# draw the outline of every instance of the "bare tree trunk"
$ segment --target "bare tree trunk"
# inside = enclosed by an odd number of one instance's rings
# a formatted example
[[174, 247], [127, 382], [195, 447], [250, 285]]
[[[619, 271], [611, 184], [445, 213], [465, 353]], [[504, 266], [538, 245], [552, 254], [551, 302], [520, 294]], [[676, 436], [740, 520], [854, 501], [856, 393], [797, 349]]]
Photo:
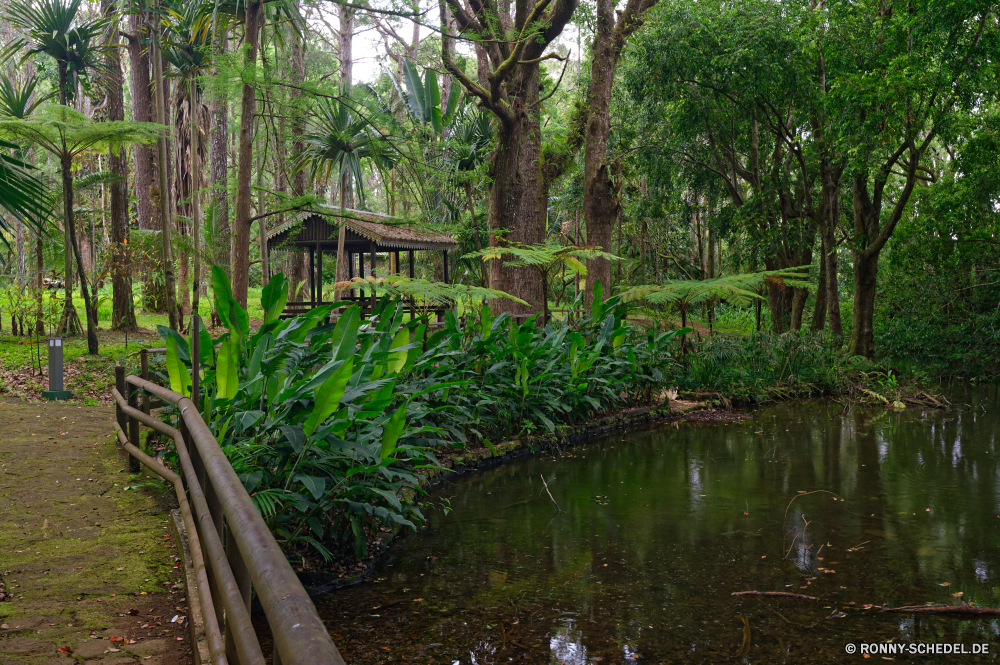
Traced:
[[[255, 88], [253, 82], [243, 84], [242, 91], [238, 155], [237, 185], [233, 240], [233, 296], [242, 306], [246, 308], [249, 283], [249, 253], [252, 205], [251, 188], [254, 117], [256, 106]], [[247, 48], [244, 63], [249, 72], [254, 72], [256, 68], [260, 22], [263, 6], [260, 1], [246, 4], [246, 15], [244, 37]]]
[[45, 333], [44, 323], [43, 294], [44, 256], [44, 249], [42, 235], [40, 231], [36, 233], [35, 250], [36, 269], [35, 276], [36, 300], [36, 317], [35, 328], [36, 334], [41, 335]]
[[[132, 287], [132, 268], [128, 245], [129, 235], [129, 225], [127, 205], [127, 156], [123, 146], [109, 148], [109, 171], [120, 179], [109, 185], [112, 268], [112, 317], [111, 328], [117, 330], [135, 330], [137, 326], [134, 310]], [[115, 45], [114, 52], [105, 55], [105, 66], [108, 72], [108, 78], [106, 86], [108, 120], [115, 121], [124, 121], [123, 79], [121, 69], [119, 48]], [[116, 4], [110, 0], [102, 0], [102, 12], [113, 21], [114, 28], [108, 36], [108, 43], [114, 45], [118, 43]]]
[[[150, 64], [147, 50], [149, 35], [148, 26], [140, 15], [132, 14], [129, 18], [128, 51], [131, 82], [132, 120], [136, 122], [153, 122], [153, 106], [150, 79]], [[155, 218], [157, 217], [149, 194], [150, 188], [157, 180], [155, 172], [156, 166], [153, 155], [153, 147], [137, 142], [134, 146], [135, 182], [137, 218], [139, 228], [152, 230], [158, 228]]]
[[189, 74], [189, 99], [191, 111], [190, 134], [191, 186], [191, 230], [193, 237], [193, 255], [192, 314], [197, 315], [199, 311], [201, 284], [201, 214], [199, 196], [201, 173], [201, 162], [199, 152], [201, 115], [199, 106], [196, 75]]
[[[501, 122], [498, 144], [493, 157], [493, 181], [490, 194], [489, 226], [491, 246], [503, 246], [507, 241], [536, 245], [544, 240], [545, 216], [545, 204], [540, 195], [542, 179], [539, 167], [541, 140], [538, 100], [539, 73], [537, 64], [521, 65], [530, 71], [522, 74], [523, 110], [508, 126]], [[493, 260], [490, 266], [490, 288], [503, 290], [527, 302], [526, 306], [506, 300], [497, 303], [496, 311], [509, 311], [513, 314], [528, 314], [543, 311], [545, 296], [541, 277], [534, 268], [505, 266], [502, 261]], [[505, 237], [499, 239], [498, 234], [503, 228], [510, 231]]]
[[[210, 169], [213, 209], [213, 226], [212, 233], [215, 264], [219, 266], [229, 275], [231, 271], [232, 238], [229, 215], [228, 186], [228, 161], [227, 157], [229, 109], [227, 92], [214, 94], [210, 102], [211, 123], [210, 144]], [[228, 29], [220, 36], [216, 51], [221, 55], [225, 53], [228, 47]], [[218, 72], [213, 67], [213, 74]]]
[[[341, 5], [339, 9], [340, 15], [340, 29], [338, 57], [340, 80], [342, 94], [349, 97], [352, 85], [353, 73], [353, 41], [355, 14], [354, 8]], [[348, 271], [345, 248], [346, 240], [346, 226], [341, 219], [338, 237], [338, 244], [335, 277], [336, 282], [345, 282], [348, 278]], [[354, 207], [352, 183], [349, 169], [345, 169], [339, 183], [340, 193], [340, 205], [342, 209]], [[322, 275], [319, 279], [320, 299], [322, 302]], [[371, 271], [374, 276], [375, 265], [371, 265]]]
[[15, 224], [16, 244], [16, 265], [17, 285], [22, 288], [26, 282], [26, 261], [25, 230], [23, 220], [18, 219]]
[[[167, 138], [162, 133], [157, 139], [158, 174], [159, 186], [153, 195], [159, 198], [161, 241], [165, 294], [164, 300], [168, 315], [169, 324], [172, 329], [178, 330], [180, 326], [177, 309], [171, 233], [175, 225], [170, 212], [170, 190], [168, 182]], [[159, 47], [158, 34], [151, 41], [151, 59], [153, 63], [153, 80], [155, 88], [156, 121], [170, 130], [166, 120], [166, 108], [165, 85], [163, 73], [163, 63]]]
[[[72, 204], [72, 175], [69, 170], [71, 165], [62, 160], [61, 167], [65, 172], [63, 176], [64, 196], [64, 216], [63, 220], [64, 242], [64, 305], [58, 329], [62, 334], [74, 334], [79, 331], [76, 322], [78, 318], [72, 298], [73, 288], [73, 274], [72, 257], [73, 245], [70, 230], [71, 226], [70, 221], [73, 213]], [[66, 106], [67, 102], [66, 90], [67, 84], [67, 71], [65, 63], [59, 63], [58, 67], [59, 81], [59, 97], [61, 105]], [[67, 181], [70, 183], [70, 191], [65, 190]]]
[[86, 281], [83, 263], [77, 242], [77, 236], [75, 227], [73, 205], [72, 161], [68, 153], [64, 153], [61, 158], [61, 177], [63, 189], [64, 209], [64, 219], [70, 243], [67, 249], [68, 254], [71, 250], [75, 257], [77, 268], [81, 277], [81, 289], [85, 305], [87, 325], [88, 354], [97, 355], [99, 351], [96, 333], [96, 312], [94, 308]]
[[[289, 299], [296, 300], [299, 287], [305, 279], [305, 252], [289, 251], [287, 259], [287, 269], [290, 286], [290, 294]], [[301, 85], [305, 78], [305, 72], [304, 53], [305, 49], [304, 36], [293, 35], [291, 47], [291, 78], [293, 85]], [[292, 138], [292, 149], [294, 155], [301, 155], [306, 148], [303, 141], [304, 127], [301, 113], [294, 112], [290, 122], [290, 131]], [[299, 169], [293, 174], [291, 184], [292, 196], [296, 198], [304, 196], [306, 192], [306, 182], [304, 170]], [[293, 87], [289, 92], [290, 103], [294, 109], [303, 94]]]
[[821, 241], [820, 262], [818, 280], [814, 307], [811, 326], [812, 332], [818, 332], [824, 329], [826, 321], [827, 308], [826, 263], [827, 249], [821, 233]]

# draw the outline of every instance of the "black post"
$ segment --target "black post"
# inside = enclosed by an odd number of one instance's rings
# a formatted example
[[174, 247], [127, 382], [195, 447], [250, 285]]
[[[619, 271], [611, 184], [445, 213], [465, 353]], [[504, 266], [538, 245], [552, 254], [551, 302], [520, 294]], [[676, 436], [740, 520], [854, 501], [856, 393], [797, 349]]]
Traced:
[[[358, 252], [359, 262], [359, 272], [358, 276], [362, 279], [365, 277], [364, 260], [364, 252]], [[365, 292], [364, 288], [360, 288], [358, 294], [358, 300], [359, 304], [363, 301]]]
[[[125, 384], [125, 366], [115, 365], [115, 374], [116, 388], [118, 392], [123, 398], [127, 398]], [[119, 426], [124, 433], [128, 432], [125, 414], [116, 400], [116, 418]]]
[[415, 254], [413, 250], [408, 250], [409, 266], [409, 276], [411, 279], [415, 278]]
[[309, 264], [310, 300], [314, 305], [316, 300], [315, 293], [316, 293], [315, 284], [315, 255], [313, 247], [309, 247], [309, 255], [310, 259]]
[[448, 250], [443, 250], [443, 280], [445, 284], [449, 283], [448, 258]]
[[323, 253], [321, 245], [318, 242], [316, 246], [317, 262], [317, 300], [321, 305], [323, 301]]
[[[376, 243], [371, 241], [371, 273], [373, 280], [376, 276]], [[377, 296], [375, 287], [373, 281], [371, 297], [371, 302], [372, 312], [375, 309]]]
[[[144, 348], [140, 350], [141, 376], [144, 380], [149, 380], [148, 361], [148, 350]], [[148, 394], [144, 392], [142, 396], [142, 411], [148, 415], [150, 414], [150, 407]]]
[[[137, 448], [141, 449], [140, 440], [139, 421], [135, 418], [130, 416], [128, 419], [128, 436], [129, 442]], [[127, 398], [129, 406], [135, 409], [138, 409], [138, 395], [139, 389], [131, 383], [125, 385], [128, 392]], [[130, 455], [129, 458], [129, 471], [132, 473], [138, 473], [140, 469], [139, 460]]]

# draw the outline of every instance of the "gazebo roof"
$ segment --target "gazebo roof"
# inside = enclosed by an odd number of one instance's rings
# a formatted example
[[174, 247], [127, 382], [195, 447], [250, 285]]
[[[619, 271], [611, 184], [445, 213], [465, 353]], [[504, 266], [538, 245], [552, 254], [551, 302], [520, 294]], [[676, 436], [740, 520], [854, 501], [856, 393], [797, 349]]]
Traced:
[[334, 218], [347, 227], [346, 244], [351, 251], [365, 251], [373, 241], [378, 248], [398, 250], [454, 250], [459, 244], [449, 236], [427, 231], [419, 231], [405, 225], [405, 220], [372, 212], [327, 206], [316, 206], [313, 210], [292, 214], [285, 223], [267, 231], [268, 248], [275, 248], [285, 245], [305, 247], [320, 245], [325, 249], [335, 248], [338, 241], [339, 224], [329, 219]]

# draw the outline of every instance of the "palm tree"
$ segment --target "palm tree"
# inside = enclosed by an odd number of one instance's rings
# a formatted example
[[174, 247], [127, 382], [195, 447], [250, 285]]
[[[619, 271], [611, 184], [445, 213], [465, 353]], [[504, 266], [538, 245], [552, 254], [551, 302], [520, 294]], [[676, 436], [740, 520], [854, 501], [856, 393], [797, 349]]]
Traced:
[[[20, 59], [22, 63], [39, 55], [48, 55], [57, 62], [59, 102], [64, 108], [75, 95], [77, 83], [91, 71], [104, 71], [103, 55], [107, 47], [99, 41], [110, 23], [103, 17], [80, 20], [79, 11], [82, 0], [41, 0], [36, 4], [16, 0], [9, 5], [5, 18], [13, 26], [26, 31], [27, 37], [13, 40], [0, 54], [0, 59], [5, 61], [23, 49], [27, 49]], [[98, 351], [96, 333], [96, 312], [92, 305], [76, 238], [73, 210], [71, 159], [69, 151], [64, 150], [61, 162], [64, 210], [66, 295], [60, 329], [69, 330], [77, 318], [71, 295], [72, 289], [70, 277], [72, 270], [70, 250], [75, 253], [87, 315], [88, 337], [88, 351], [95, 355]]]
[[[211, 55], [213, 18], [211, 8], [194, 0], [169, 9], [162, 22], [166, 31], [166, 40], [163, 47], [163, 55], [187, 81], [191, 120], [189, 124], [190, 138], [191, 210], [194, 262], [194, 273], [192, 287], [192, 324], [196, 326], [196, 319], [199, 309], [201, 269], [201, 246], [200, 211], [197, 180], [201, 170], [198, 151], [199, 136], [198, 121], [199, 117], [198, 108], [199, 103], [197, 78], [201, 70], [211, 65]], [[197, 330], [193, 326], [192, 333], [196, 340]]]
[[[371, 125], [383, 116], [383, 109], [379, 108], [372, 92], [366, 97], [356, 102], [348, 102], [326, 99], [318, 105], [317, 116], [312, 125], [312, 131], [304, 136], [305, 147], [299, 168], [311, 165], [312, 179], [327, 182], [335, 172], [340, 183], [341, 209], [347, 208], [349, 192], [353, 188], [362, 207], [365, 203], [363, 162], [369, 162], [382, 171], [393, 167], [394, 157], [390, 146], [381, 133]], [[347, 281], [347, 270], [344, 246], [346, 241], [346, 226], [342, 223], [339, 230], [336, 275], [336, 282]]]
[[[28, 119], [0, 118], [0, 137], [9, 137], [29, 141], [49, 152], [59, 159], [62, 169], [63, 200], [65, 217], [70, 234], [70, 246], [74, 251], [78, 271], [81, 276], [85, 275], [77, 240], [73, 214], [73, 178], [71, 168], [73, 159], [88, 151], [104, 148], [109, 144], [138, 141], [151, 143], [160, 133], [162, 128], [151, 123], [137, 123], [121, 121], [96, 122], [69, 107], [47, 104], [39, 107]], [[85, 278], [81, 284], [87, 315], [88, 353], [98, 354], [98, 344], [96, 336], [96, 312]]]

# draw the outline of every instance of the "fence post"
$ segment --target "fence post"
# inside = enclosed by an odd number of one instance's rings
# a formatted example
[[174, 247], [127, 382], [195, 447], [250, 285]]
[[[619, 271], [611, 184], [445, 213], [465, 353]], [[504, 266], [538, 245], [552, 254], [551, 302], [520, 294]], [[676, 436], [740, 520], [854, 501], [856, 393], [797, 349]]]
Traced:
[[[144, 348], [140, 350], [141, 374], [142, 378], [147, 381], [149, 380], [148, 364], [148, 350]], [[150, 414], [150, 403], [148, 394], [144, 393], [142, 396], [142, 411], [148, 415]]]
[[[141, 450], [142, 448], [140, 441], [139, 421], [135, 418], [130, 416], [128, 419], [128, 436], [130, 443]], [[128, 392], [127, 397], [129, 406], [133, 408], [138, 408], [138, 395], [139, 389], [129, 382], [126, 387]], [[129, 469], [131, 473], [138, 473], [140, 470], [140, 464], [138, 459], [130, 455], [129, 462]]]
[[[124, 397], [126, 396], [125, 379], [125, 367], [116, 364], [115, 369], [115, 376], [116, 388], [120, 394]], [[125, 414], [116, 400], [116, 418], [119, 426], [123, 432], [128, 433]]]

